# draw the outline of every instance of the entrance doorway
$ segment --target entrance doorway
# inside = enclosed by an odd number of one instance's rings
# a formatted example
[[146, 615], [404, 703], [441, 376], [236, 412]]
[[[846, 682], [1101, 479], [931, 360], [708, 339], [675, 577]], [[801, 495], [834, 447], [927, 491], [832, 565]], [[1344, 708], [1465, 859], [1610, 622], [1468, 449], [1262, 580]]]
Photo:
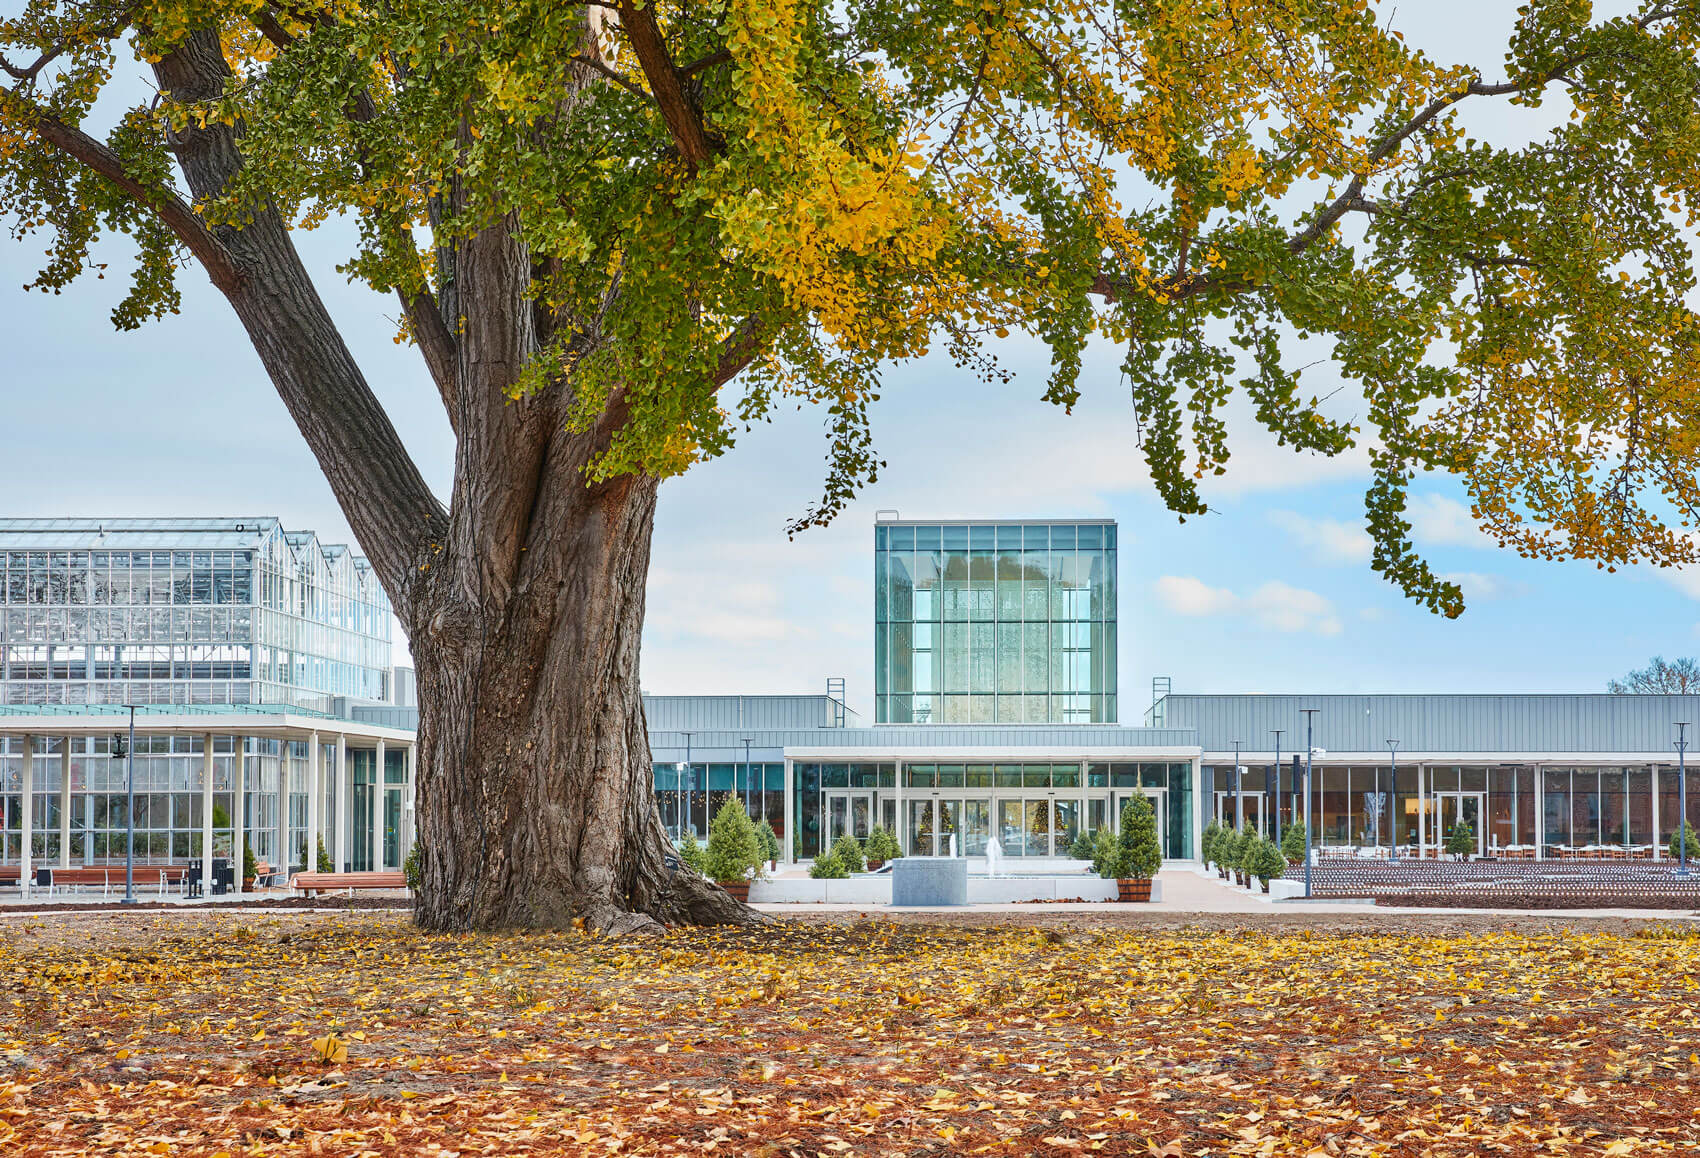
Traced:
[[1237, 811], [1235, 793], [1231, 791], [1216, 791], [1215, 819], [1221, 824], [1236, 829], [1241, 826], [1235, 821], [1243, 814], [1243, 823], [1261, 836], [1267, 836], [1265, 797], [1263, 792], [1244, 791], [1239, 794]]
[[1474, 855], [1483, 856], [1485, 836], [1482, 818], [1485, 814], [1484, 793], [1450, 792], [1435, 793], [1438, 824], [1435, 836], [1435, 844], [1443, 851], [1454, 826], [1461, 821], [1471, 829], [1474, 841]]
[[828, 849], [842, 835], [849, 833], [859, 842], [865, 842], [873, 824], [873, 793], [869, 791], [828, 791], [825, 798], [827, 822], [826, 845]]
[[[907, 801], [908, 817], [908, 854], [915, 856], [940, 856], [963, 855], [965, 808], [968, 814], [966, 818], [968, 826], [979, 828], [979, 844], [983, 855], [985, 839], [985, 801], [980, 801], [936, 798]], [[953, 850], [952, 836], [957, 838], [958, 847]]]

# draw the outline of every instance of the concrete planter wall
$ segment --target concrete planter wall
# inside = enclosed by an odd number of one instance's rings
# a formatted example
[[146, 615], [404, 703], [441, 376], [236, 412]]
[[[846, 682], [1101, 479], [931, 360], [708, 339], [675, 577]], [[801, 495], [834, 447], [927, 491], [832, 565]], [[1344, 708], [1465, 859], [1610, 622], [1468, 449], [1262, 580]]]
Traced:
[[[1081, 875], [1068, 877], [968, 878], [968, 904], [988, 904], [1040, 900], [1115, 901], [1116, 881]], [[822, 903], [868, 905], [889, 905], [891, 901], [891, 882], [889, 876], [856, 876], [840, 880], [818, 880], [809, 877], [753, 881], [749, 899], [755, 903]], [[1151, 901], [1162, 901], [1162, 881], [1153, 880]]]

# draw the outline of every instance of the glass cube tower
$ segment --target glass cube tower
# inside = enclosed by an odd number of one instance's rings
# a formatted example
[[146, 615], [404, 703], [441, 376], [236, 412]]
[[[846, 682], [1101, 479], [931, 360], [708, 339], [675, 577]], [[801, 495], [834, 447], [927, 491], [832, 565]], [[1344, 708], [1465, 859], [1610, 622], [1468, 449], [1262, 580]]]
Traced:
[[1110, 520], [1052, 522], [882, 521], [875, 524], [875, 723], [1099, 723], [1116, 721], [1116, 524]]

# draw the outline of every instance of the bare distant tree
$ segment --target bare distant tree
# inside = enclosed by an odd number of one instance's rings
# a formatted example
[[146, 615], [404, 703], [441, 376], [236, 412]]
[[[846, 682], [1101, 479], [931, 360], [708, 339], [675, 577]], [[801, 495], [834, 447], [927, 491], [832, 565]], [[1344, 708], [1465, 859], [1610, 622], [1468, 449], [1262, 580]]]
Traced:
[[1684, 657], [1668, 663], [1660, 656], [1654, 656], [1646, 669], [1631, 670], [1624, 679], [1608, 681], [1608, 692], [1615, 694], [1700, 694], [1700, 663], [1693, 658]]

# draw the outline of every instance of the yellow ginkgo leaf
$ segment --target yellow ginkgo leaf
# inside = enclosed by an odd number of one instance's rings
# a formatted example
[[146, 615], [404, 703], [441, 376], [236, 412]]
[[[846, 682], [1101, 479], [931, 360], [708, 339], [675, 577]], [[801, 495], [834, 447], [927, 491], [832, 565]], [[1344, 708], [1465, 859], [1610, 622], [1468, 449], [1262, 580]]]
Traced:
[[334, 1033], [313, 1040], [311, 1044], [315, 1057], [322, 1063], [332, 1065], [344, 1063], [347, 1059], [347, 1047], [345, 1042]]

